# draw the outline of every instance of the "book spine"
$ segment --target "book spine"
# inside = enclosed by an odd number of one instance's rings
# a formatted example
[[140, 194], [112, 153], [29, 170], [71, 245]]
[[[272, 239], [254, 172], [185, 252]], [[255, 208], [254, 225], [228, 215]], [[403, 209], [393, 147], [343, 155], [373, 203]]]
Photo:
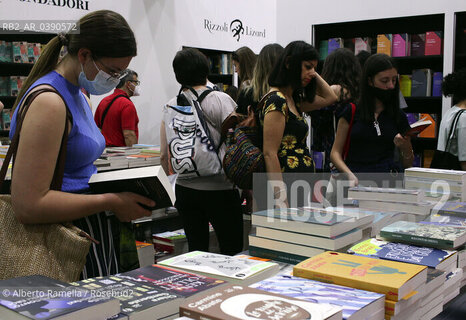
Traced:
[[453, 248], [453, 241], [441, 239], [436, 239], [425, 237], [414, 235], [389, 232], [381, 230], [380, 232], [380, 236], [389, 240], [400, 241], [405, 241], [414, 244], [424, 245], [428, 247], [433, 245], [444, 248]]
[[278, 251], [262, 248], [253, 246], [249, 246], [249, 254], [256, 257], [274, 260], [286, 263], [293, 264], [297, 264], [309, 258], [307, 257]]
[[439, 209], [437, 213], [437, 214], [442, 215], [454, 216], [457, 217], [466, 218], [466, 212], [462, 211], [448, 210], [443, 209]]

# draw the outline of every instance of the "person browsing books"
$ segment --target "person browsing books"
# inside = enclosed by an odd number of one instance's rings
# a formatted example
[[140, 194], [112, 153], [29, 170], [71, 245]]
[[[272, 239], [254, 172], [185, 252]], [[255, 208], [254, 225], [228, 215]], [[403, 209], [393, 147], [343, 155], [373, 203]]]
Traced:
[[362, 70], [358, 61], [353, 52], [346, 48], [339, 48], [330, 53], [325, 59], [322, 71], [322, 76], [334, 91], [338, 98], [337, 102], [331, 105], [318, 110], [312, 111], [310, 114], [312, 119], [313, 135], [312, 147], [313, 151], [324, 152], [322, 167], [322, 171], [326, 172], [330, 172], [330, 154], [335, 137], [336, 128], [336, 124], [343, 110], [347, 109], [349, 104], [355, 102], [359, 96], [359, 87]]
[[[443, 81], [442, 86], [442, 91], [445, 96], [453, 96], [453, 101], [454, 105], [443, 115], [439, 130], [439, 136], [437, 150], [446, 151], [458, 157], [462, 170], [466, 170], [466, 115], [463, 110], [466, 109], [466, 68], [463, 68], [446, 76]], [[457, 121], [456, 130], [452, 135], [449, 146], [449, 150], [445, 150], [449, 134], [452, 127], [454, 118], [460, 112], [462, 112]]]
[[[209, 67], [207, 58], [197, 49], [189, 48], [177, 52], [173, 61], [173, 69], [177, 80], [182, 86], [180, 93], [166, 104], [163, 109], [163, 119], [160, 130], [161, 144], [161, 164], [167, 174], [174, 171], [178, 173], [175, 188], [176, 200], [175, 206], [182, 218], [190, 252], [196, 250], [209, 251], [209, 221], [214, 229], [219, 243], [220, 252], [224, 254], [233, 255], [241, 251], [243, 247], [243, 221], [239, 193], [227, 179], [220, 164], [219, 173], [211, 172], [201, 175], [198, 170], [213, 157], [212, 166], [217, 165], [224, 155], [225, 151], [225, 144], [220, 144], [221, 126], [223, 122], [236, 108], [236, 104], [227, 94], [217, 91], [208, 91], [206, 86]], [[185, 114], [192, 114], [187, 108], [207, 92], [200, 104], [201, 118], [205, 119], [205, 124], [181, 119]], [[209, 150], [202, 145], [207, 138], [202, 136], [201, 128], [210, 132], [210, 141], [214, 146], [214, 150]], [[171, 110], [182, 108], [179, 114], [171, 113]], [[204, 155], [198, 162], [194, 154]]]
[[[410, 137], [402, 136], [410, 127], [406, 116], [399, 106], [399, 90], [398, 73], [392, 58], [384, 54], [375, 54], [368, 58], [364, 66], [361, 81], [361, 96], [353, 117], [352, 109], [349, 105], [343, 112], [338, 124], [335, 141], [331, 151], [331, 161], [339, 172], [347, 173], [353, 184], [358, 185], [358, 180], [354, 173], [359, 172], [400, 172], [404, 168], [411, 167], [414, 157]], [[348, 134], [350, 142], [346, 159], [343, 159], [344, 147]], [[395, 147], [400, 149], [401, 164], [394, 160]], [[353, 126], [350, 131], [350, 122]]]
[[139, 119], [137, 113], [134, 103], [129, 98], [140, 95], [140, 82], [138, 78], [138, 74], [133, 70], [127, 69], [122, 73], [126, 75], [120, 81], [113, 93], [102, 100], [99, 104], [94, 116], [95, 121], [106, 141], [106, 146], [130, 146], [137, 144], [139, 135], [138, 128]]
[[[57, 92], [41, 92], [31, 103], [28, 111], [25, 116], [13, 169], [11, 189], [12, 204], [18, 220], [24, 224], [57, 223], [71, 221], [102, 243], [98, 245], [92, 245], [87, 260], [85, 276], [90, 277], [115, 273], [119, 270], [114, 246], [109, 243], [112, 233], [111, 223], [103, 211], [112, 211], [120, 221], [129, 221], [145, 216], [149, 216], [152, 212], [139, 205], [154, 206], [154, 201], [136, 194], [125, 192], [121, 193], [89, 194], [89, 178], [97, 171], [93, 163], [103, 152], [106, 142], [93, 119], [90, 102], [81, 91], [82, 86], [92, 95], [101, 95], [107, 93], [115, 87], [123, 76], [123, 72], [137, 52], [136, 43], [133, 32], [126, 21], [120, 14], [107, 10], [90, 12], [78, 21], [80, 33], [61, 34], [52, 38], [43, 51], [24, 84], [15, 103], [10, 134], [11, 139], [15, 133], [18, 110], [30, 93], [43, 88], [51, 88]], [[61, 191], [52, 191], [50, 185], [53, 177], [65, 126], [65, 121], [68, 121], [69, 133], [67, 144], [65, 170]], [[64, 45], [68, 53], [58, 62], [60, 50]], [[67, 119], [66, 105], [72, 117], [71, 120]], [[119, 236], [120, 230], [113, 230], [113, 234]]]

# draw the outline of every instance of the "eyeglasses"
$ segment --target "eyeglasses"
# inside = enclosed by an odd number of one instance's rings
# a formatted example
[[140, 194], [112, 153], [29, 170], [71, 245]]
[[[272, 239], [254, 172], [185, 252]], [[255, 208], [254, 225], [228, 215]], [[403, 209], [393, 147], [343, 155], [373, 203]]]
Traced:
[[141, 85], [140, 84], [140, 81], [138, 80], [127, 80], [131, 82], [132, 82], [137, 86]]
[[[115, 80], [120, 80], [125, 77], [128, 73], [126, 70], [124, 70], [120, 72], [107, 72], [103, 70], [103, 71], [109, 75], [109, 78], [106, 80], [110, 80], [110, 78], [117, 79]], [[106, 68], [107, 70], [110, 69], [110, 68], [100, 61], [96, 61]], [[94, 64], [98, 70], [100, 70], [95, 63], [94, 61]]]

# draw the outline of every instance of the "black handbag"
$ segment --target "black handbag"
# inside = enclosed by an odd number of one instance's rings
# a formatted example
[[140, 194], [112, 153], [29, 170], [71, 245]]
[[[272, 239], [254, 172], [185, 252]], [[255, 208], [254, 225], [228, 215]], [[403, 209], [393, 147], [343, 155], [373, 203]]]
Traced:
[[462, 109], [456, 114], [454, 119], [452, 123], [452, 127], [450, 129], [449, 136], [448, 134], [445, 147], [445, 151], [437, 150], [435, 152], [431, 164], [431, 168], [441, 169], [462, 170], [460, 162], [457, 156], [454, 155], [449, 152], [451, 140], [455, 134], [457, 125], [460, 117], [462, 113], [466, 110]]

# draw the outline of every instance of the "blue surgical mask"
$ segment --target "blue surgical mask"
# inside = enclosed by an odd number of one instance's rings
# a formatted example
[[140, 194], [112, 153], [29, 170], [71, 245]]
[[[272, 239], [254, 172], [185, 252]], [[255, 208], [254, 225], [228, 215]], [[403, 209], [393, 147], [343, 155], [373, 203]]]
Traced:
[[107, 93], [114, 89], [118, 84], [120, 80], [109, 75], [105, 72], [97, 67], [97, 66], [93, 60], [94, 65], [98, 71], [97, 75], [95, 77], [92, 81], [88, 80], [85, 74], [83, 68], [81, 64], [82, 70], [79, 75], [78, 82], [81, 87], [91, 94], [96, 95], [102, 95]]

